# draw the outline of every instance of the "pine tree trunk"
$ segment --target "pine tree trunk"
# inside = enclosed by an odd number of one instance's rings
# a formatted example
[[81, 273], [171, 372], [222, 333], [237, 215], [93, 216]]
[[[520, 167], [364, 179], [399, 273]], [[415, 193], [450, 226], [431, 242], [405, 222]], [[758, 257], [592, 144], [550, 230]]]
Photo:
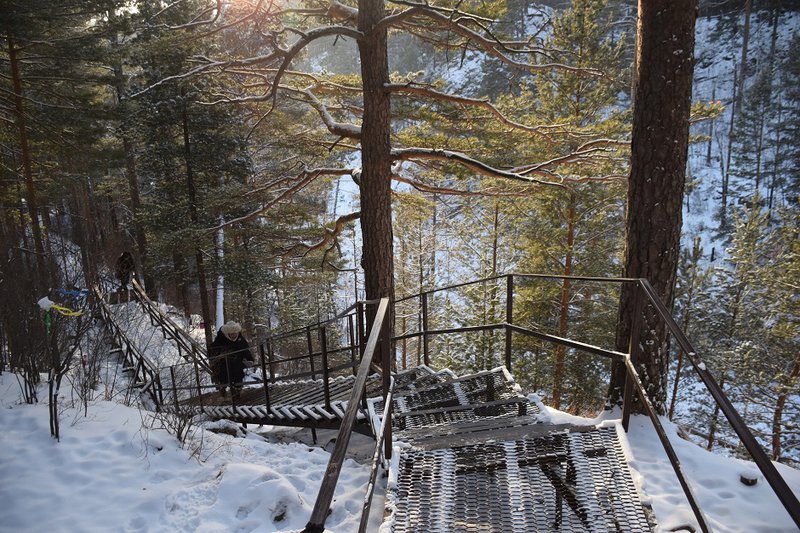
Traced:
[[77, 186], [76, 195], [76, 202], [80, 207], [81, 216], [76, 225], [80, 234], [81, 254], [87, 288], [98, 281], [97, 267], [95, 259], [95, 236], [93, 233], [92, 212], [89, 205], [90, 203], [88, 187], [85, 183], [81, 183]]
[[39, 219], [38, 201], [33, 180], [32, 157], [29, 145], [26, 120], [23, 104], [22, 91], [22, 80], [16, 46], [11, 36], [7, 36], [9, 59], [11, 71], [16, 119], [19, 137], [19, 144], [21, 153], [24, 179], [25, 179], [28, 211], [30, 218], [36, 256], [37, 272], [36, 276], [37, 284], [37, 291], [43, 290], [48, 284], [42, 232]]
[[734, 106], [737, 110], [740, 108], [744, 91], [744, 86], [748, 73], [747, 63], [748, 59], [750, 28], [750, 21], [752, 9], [752, 0], [746, 0], [744, 8], [744, 20], [743, 37], [741, 55], [741, 67], [737, 90], [737, 96], [734, 97]]
[[[186, 168], [187, 188], [187, 192], [189, 199], [190, 218], [193, 226], [196, 227], [199, 221], [197, 211], [196, 186], [194, 180], [194, 174], [191, 159], [191, 151], [189, 133], [188, 115], [185, 101], [182, 108], [182, 119], [185, 163]], [[211, 327], [211, 314], [208, 295], [208, 289], [202, 252], [200, 248], [196, 247], [195, 251], [196, 265], [202, 314], [203, 320], [206, 345], [210, 346], [213, 341], [213, 331]], [[182, 90], [182, 96], [185, 96], [185, 91]]]
[[[727, 150], [723, 171], [721, 193], [721, 204], [720, 229], [727, 229], [727, 207], [729, 192], [729, 188], [733, 147], [734, 131], [735, 122], [738, 116], [735, 104], [731, 108], [730, 122], [728, 130], [728, 137]], [[740, 76], [736, 68], [734, 68], [732, 88], [734, 101], [736, 101], [738, 84], [737, 77]]]
[[[777, 461], [781, 458], [782, 426], [782, 417], [786, 402], [788, 398], [788, 387], [781, 386], [781, 392], [777, 398], [773, 414], [772, 427], [772, 460]], [[796, 355], [793, 366], [786, 381], [788, 383], [794, 382], [800, 375], [800, 356]]]
[[[363, 244], [361, 262], [365, 277], [366, 299], [374, 299], [385, 297], [394, 298], [393, 232], [392, 228], [391, 195], [390, 98], [384, 86], [389, 83], [387, 40], [386, 30], [374, 31], [374, 27], [384, 16], [384, 0], [358, 0], [359, 13], [358, 28], [365, 36], [358, 41], [361, 64], [361, 70], [364, 93], [364, 108], [361, 131], [362, 169], [360, 188], [361, 214], [360, 218]], [[374, 306], [370, 316], [374, 315]]]
[[187, 268], [186, 264], [186, 260], [181, 252], [174, 248], [173, 253], [173, 269], [175, 285], [177, 296], [180, 300], [185, 317], [189, 317], [191, 313], [191, 310], [189, 302], [189, 297], [186, 272]]
[[[706, 449], [710, 451], [712, 450], [716, 439], [716, 432], [719, 418], [720, 410], [719, 404], [715, 402], [714, 409], [709, 421], [709, 430], [706, 443]], [[724, 372], [719, 381], [720, 390], [723, 390], [726, 382], [726, 375]]]
[[133, 150], [131, 143], [127, 135], [123, 133], [122, 138], [125, 155], [126, 165], [126, 171], [130, 200], [130, 205], [132, 214], [137, 252], [134, 256], [137, 260], [137, 270], [140, 274], [143, 285], [145, 289], [151, 296], [155, 296], [155, 288], [148, 260], [148, 251], [146, 233], [140, 217], [141, 203], [138, 178]]
[[[626, 222], [626, 242], [624, 276], [647, 278], [668, 308], [672, 308], [679, 253], [682, 222], [682, 205], [688, 149], [689, 117], [691, 98], [696, 0], [640, 0], [639, 5], [638, 73], [631, 148], [631, 170], [629, 182]], [[668, 344], [664, 325], [649, 313], [643, 331], [655, 331], [654, 343], [643, 343], [646, 349], [639, 357], [641, 378], [648, 394], [660, 414], [665, 411]], [[627, 353], [635, 299], [639, 295], [634, 285], [626, 284], [622, 289], [616, 348]], [[625, 375], [624, 364], [614, 364], [609, 399], [616, 404], [620, 401]]]

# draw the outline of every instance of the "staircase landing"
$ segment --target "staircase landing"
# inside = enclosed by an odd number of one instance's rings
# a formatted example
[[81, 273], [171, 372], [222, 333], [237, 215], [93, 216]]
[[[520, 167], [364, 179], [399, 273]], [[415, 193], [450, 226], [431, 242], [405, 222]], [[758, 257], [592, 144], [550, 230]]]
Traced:
[[[394, 399], [393, 431], [396, 444], [387, 493], [387, 530], [396, 533], [449, 533], [616, 532], [652, 532], [652, 514], [642, 506], [620, 442], [626, 438], [614, 422], [597, 426], [544, 423], [539, 408], [522, 395], [510, 375], [503, 368], [412, 390], [400, 390]], [[373, 421], [382, 403], [380, 399], [372, 401]]]

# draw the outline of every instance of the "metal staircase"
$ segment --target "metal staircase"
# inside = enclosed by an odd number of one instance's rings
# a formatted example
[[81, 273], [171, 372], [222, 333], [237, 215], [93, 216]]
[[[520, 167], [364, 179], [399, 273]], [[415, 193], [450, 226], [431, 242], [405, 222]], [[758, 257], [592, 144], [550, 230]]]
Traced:
[[[642, 505], [631, 478], [622, 445], [635, 397], [651, 421], [702, 532], [710, 530], [678, 459], [641, 382], [637, 362], [640, 346], [648, 341], [643, 318], [660, 320], [692, 363], [698, 375], [789, 514], [800, 526], [800, 504], [646, 280], [628, 279], [569, 278], [572, 282], [581, 281], [636, 285], [640, 302], [631, 320], [633, 327], [630, 353], [617, 352], [514, 321], [514, 286], [518, 279], [554, 280], [552, 276], [510, 275], [472, 282], [503, 281], [507, 288], [505, 322], [434, 329], [430, 325], [430, 303], [436, 290], [396, 301], [394, 313], [389, 313], [389, 300], [358, 303], [331, 320], [258, 341], [260, 378], [247, 383], [239, 399], [223, 398], [213, 391], [200, 356], [192, 355], [182, 367], [170, 367], [172, 398], [162, 408], [247, 423], [339, 428], [339, 434], [310, 520], [304, 532], [322, 532], [351, 433], [357, 427], [370, 427], [377, 442], [360, 531], [365, 531], [379, 464], [391, 470], [388, 496], [389, 530], [394, 532], [651, 531], [656, 517]], [[621, 419], [596, 426], [555, 425], [542, 418], [540, 405], [526, 397], [512, 376], [515, 338], [520, 336], [623, 364], [627, 380]], [[431, 345], [439, 335], [504, 334], [504, 350], [495, 369], [462, 376], [431, 369]], [[418, 329], [391, 336], [387, 316], [399, 316], [398, 306], [419, 301]], [[391, 345], [417, 341], [419, 366], [398, 372], [390, 372]], [[151, 316], [165, 331], [175, 325]], [[372, 321], [367, 319], [366, 306], [374, 306]], [[186, 335], [172, 327], [176, 339]]]
[[[504, 367], [495, 370], [442, 381], [420, 389], [414, 388], [396, 391], [393, 402], [392, 428], [399, 458], [392, 462], [387, 499], [387, 530], [398, 533], [414, 532], [449, 533], [586, 531], [603, 532], [650, 532], [652, 515], [641, 503], [623, 453], [621, 427], [615, 423], [599, 426], [552, 425], [541, 419], [539, 406], [525, 397]], [[378, 398], [370, 402], [373, 423], [380, 423], [383, 400]]]

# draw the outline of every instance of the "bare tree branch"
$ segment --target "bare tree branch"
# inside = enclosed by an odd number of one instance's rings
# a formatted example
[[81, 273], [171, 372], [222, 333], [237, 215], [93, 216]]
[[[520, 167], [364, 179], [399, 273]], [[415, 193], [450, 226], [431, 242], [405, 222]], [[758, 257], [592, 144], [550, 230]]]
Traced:
[[305, 97], [304, 101], [310, 105], [317, 111], [326, 127], [331, 133], [340, 137], [358, 140], [361, 138], [361, 128], [355, 125], [337, 122], [330, 113], [327, 108], [309, 89], [301, 90], [281, 85], [281, 89], [301, 94]]
[[412, 161], [420, 159], [425, 160], [435, 160], [456, 163], [485, 176], [505, 178], [526, 183], [558, 187], [565, 187], [561, 182], [565, 180], [559, 175], [544, 169], [530, 171], [529, 174], [533, 174], [556, 181], [550, 181], [529, 177], [531, 176], [495, 168], [462, 153], [447, 150], [420, 148], [410, 148], [392, 149], [392, 156], [394, 160], [405, 160]]
[[472, 30], [461, 24], [462, 20], [475, 21], [466, 15], [459, 13], [459, 17], [445, 15], [426, 5], [415, 5], [404, 11], [385, 17], [372, 31], [379, 31], [391, 27], [400, 28], [415, 17], [423, 17], [429, 19], [441, 27], [461, 36], [504, 64], [523, 71], [536, 71], [558, 69], [571, 72], [577, 72], [594, 76], [603, 76], [602, 72], [597, 70], [571, 66], [561, 63], [531, 63], [519, 61], [510, 57], [507, 53], [522, 54], [538, 54], [543, 56], [547, 55], [545, 50], [536, 48], [513, 49], [498, 39], [485, 26], [480, 25], [482, 31], [491, 37], [487, 37], [476, 31]]
[[302, 190], [319, 177], [323, 175], [348, 175], [352, 172], [347, 169], [319, 168], [317, 169], [305, 169], [296, 177], [297, 183], [282, 193], [274, 199], [268, 202], [249, 214], [226, 221], [216, 226], [208, 228], [207, 231], [216, 231], [220, 229], [231, 225], [245, 222], [254, 219], [276, 205], [290, 198]]
[[[198, 13], [192, 20], [185, 24], [174, 26], [166, 26], [170, 29], [184, 29], [191, 28], [203, 25], [210, 25], [217, 21], [222, 10], [222, 0], [215, 0], [214, 5], [207, 7]], [[184, 0], [177, 0], [167, 5], [151, 17], [152, 19], [156, 19], [175, 6], [184, 2]], [[210, 13], [214, 14], [209, 18], [205, 18]]]
[[315, 40], [331, 36], [340, 35], [357, 39], [361, 37], [361, 32], [344, 26], [331, 26], [318, 28], [302, 34], [300, 38], [291, 46], [287, 50], [277, 45], [273, 51], [264, 55], [235, 60], [215, 61], [208, 58], [198, 57], [194, 60], [205, 62], [183, 73], [163, 78], [155, 83], [133, 94], [132, 98], [141, 95], [163, 84], [213, 72], [224, 72], [230, 69], [239, 68], [251, 68], [261, 66], [273, 67], [277, 66], [270, 90], [265, 95], [238, 98], [237, 101], [263, 101], [272, 99], [274, 105], [277, 94], [276, 88], [280, 83], [281, 78], [294, 58], [307, 46]]
[[495, 191], [491, 189], [483, 189], [480, 191], [471, 191], [455, 189], [447, 187], [441, 187], [427, 184], [420, 181], [398, 175], [395, 172], [392, 176], [393, 180], [401, 183], [405, 183], [422, 192], [436, 194], [452, 196], [477, 196], [484, 197], [488, 196], [497, 197], [521, 197], [529, 195], [529, 191]]
[[359, 219], [361, 215], [360, 211], [339, 216], [334, 223], [333, 228], [324, 228], [324, 235], [321, 240], [313, 244], [301, 243], [296, 244], [286, 251], [284, 255], [290, 254], [301, 248], [305, 249], [304, 256], [313, 251], [322, 248], [335, 240], [349, 222]]
[[586, 143], [571, 153], [543, 162], [535, 164], [522, 166], [511, 169], [512, 172], [518, 173], [524, 175], [531, 173], [535, 174], [543, 170], [549, 169], [559, 165], [581, 161], [589, 161], [595, 158], [601, 153], [607, 153], [611, 151], [611, 147], [622, 147], [629, 146], [629, 142], [610, 139], [597, 139]]
[[551, 134], [558, 133], [565, 133], [565, 125], [551, 125], [529, 126], [514, 121], [508, 118], [487, 99], [476, 99], [442, 92], [410, 82], [406, 84], [390, 84], [385, 87], [389, 92], [419, 95], [438, 100], [465, 105], [480, 107], [488, 110], [503, 123], [513, 128], [540, 135], [549, 140]]

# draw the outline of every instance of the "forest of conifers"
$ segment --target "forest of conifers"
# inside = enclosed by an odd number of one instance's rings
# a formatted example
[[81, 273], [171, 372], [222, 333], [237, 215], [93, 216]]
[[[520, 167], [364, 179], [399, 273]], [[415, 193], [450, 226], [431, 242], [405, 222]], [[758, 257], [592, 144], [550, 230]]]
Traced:
[[[222, 315], [242, 321], [251, 336], [328, 318], [357, 299], [409, 295], [457, 283], [516, 272], [605, 277], [625, 276], [626, 212], [647, 209], [628, 196], [637, 68], [636, 9], [635, 2], [620, 0], [437, 2], [204, 0], [3, 0], [0, 16], [0, 366], [45, 358], [47, 340], [37, 300], [55, 289], [115, 288], [114, 264], [123, 251], [134, 255], [137, 277], [151, 296], [201, 318], [208, 341]], [[694, 41], [675, 53], [695, 54], [687, 160], [678, 192], [663, 195], [676, 205], [680, 245], [665, 245], [661, 253], [677, 258], [677, 272], [664, 277], [670, 288], [661, 293], [707, 365], [774, 459], [800, 462], [800, 220], [800, 4], [786, 0], [726, 0], [700, 3]], [[528, 282], [516, 288], [515, 321], [615, 349], [620, 286], [555, 279]], [[555, 407], [584, 415], [604, 407], [611, 370], [606, 362], [516, 337], [517, 379]], [[730, 446], [730, 434], [708, 402], [698, 399], [697, 379], [674, 344], [666, 344], [660, 408], [710, 447]], [[432, 296], [430, 327], [499, 323], [506, 314], [505, 281], [499, 279]], [[477, 334], [436, 344], [435, 365], [462, 371], [498, 366], [501, 335]], [[420, 363], [421, 344], [414, 340], [396, 345], [398, 367]], [[395, 332], [419, 326], [420, 309], [411, 305], [396, 309]]]

